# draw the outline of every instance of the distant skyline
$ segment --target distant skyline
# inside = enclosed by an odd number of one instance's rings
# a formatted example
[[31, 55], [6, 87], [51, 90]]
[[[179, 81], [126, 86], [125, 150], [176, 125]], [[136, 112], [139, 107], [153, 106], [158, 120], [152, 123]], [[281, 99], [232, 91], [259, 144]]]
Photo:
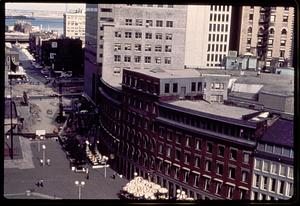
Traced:
[[27, 3], [23, 2], [25, 3], [5, 3], [5, 9], [27, 10], [36, 10], [55, 11], [65, 11], [66, 9], [66, 5], [68, 5], [68, 10], [83, 9], [85, 9], [85, 4], [81, 3], [40, 3]]

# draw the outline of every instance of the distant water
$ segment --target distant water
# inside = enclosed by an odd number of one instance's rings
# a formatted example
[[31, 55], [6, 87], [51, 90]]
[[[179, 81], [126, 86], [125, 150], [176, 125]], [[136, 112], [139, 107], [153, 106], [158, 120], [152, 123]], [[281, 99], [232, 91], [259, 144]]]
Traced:
[[[59, 34], [63, 34], [63, 18], [56, 18], [58, 19], [51, 18], [35, 17], [35, 19], [34, 20], [26, 19], [20, 21], [25, 21], [31, 23], [32, 26], [38, 26], [43, 30], [48, 30], [48, 27], [50, 31], [53, 30], [57, 31]], [[16, 21], [19, 21], [16, 19], [5, 19], [5, 24], [10, 26], [14, 25]]]

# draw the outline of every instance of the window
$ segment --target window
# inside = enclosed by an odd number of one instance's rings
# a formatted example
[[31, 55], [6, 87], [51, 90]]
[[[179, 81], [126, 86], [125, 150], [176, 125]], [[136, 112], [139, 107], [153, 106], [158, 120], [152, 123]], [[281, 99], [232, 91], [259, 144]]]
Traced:
[[242, 171], [242, 180], [243, 182], [247, 182], [248, 180], [248, 172], [246, 171]]
[[195, 167], [200, 168], [200, 157], [196, 156], [195, 159], [195, 165], [194, 163]]
[[161, 57], [155, 57], [155, 63], [160, 64], [161, 64]]
[[165, 93], [169, 93], [169, 83], [166, 83], [165, 86], [165, 90], [164, 91]]
[[141, 19], [136, 19], [136, 26], [142, 26], [143, 24], [143, 20]]
[[261, 160], [256, 159], [255, 162], [255, 169], [260, 170], [261, 170], [262, 162]]
[[176, 149], [175, 152], [175, 158], [176, 160], [180, 160], [181, 152], [179, 149]]
[[131, 32], [125, 32], [125, 38], [131, 38], [132, 34]]
[[145, 47], [145, 51], [151, 51], [151, 45], [150, 44], [146, 44]]
[[131, 44], [125, 44], [124, 49], [127, 50], [131, 50]]
[[283, 194], [284, 190], [284, 181], [278, 180], [278, 185], [279, 191], [278, 192], [279, 194]]
[[173, 27], [173, 21], [166, 21], [166, 27]]
[[270, 179], [270, 191], [275, 192], [276, 180], [277, 179], [271, 178]]
[[119, 55], [114, 55], [114, 61], [116, 62], [120, 62], [121, 60], [121, 56]]
[[205, 171], [210, 172], [211, 172], [211, 161], [210, 160], [206, 160], [205, 163]]
[[281, 34], [282, 35], [287, 35], [287, 30], [286, 29], [282, 29]]
[[163, 145], [162, 144], [158, 144], [158, 153], [162, 154], [163, 152]]
[[189, 171], [185, 171], [184, 169], [184, 182], [188, 183], [189, 179]]
[[146, 39], [152, 39], [152, 33], [146, 33], [145, 36]]
[[198, 89], [197, 87], [198, 91], [202, 91], [202, 82], [198, 82]]
[[281, 40], [280, 42], [280, 46], [286, 46], [286, 40]]
[[131, 57], [129, 56], [124, 56], [124, 62], [131, 62]]
[[208, 142], [206, 148], [208, 153], [212, 153], [212, 147], [213, 147], [212, 143]]
[[173, 93], [177, 93], [178, 91], [178, 83], [173, 83]]
[[120, 31], [116, 31], [115, 33], [115, 37], [120, 38], [121, 38], [121, 32]]
[[141, 44], [135, 44], [135, 51], [141, 51]]
[[229, 178], [235, 179], [236, 175], [236, 174], [235, 171], [236, 173], [236, 168], [232, 167], [229, 167]]
[[248, 27], [248, 32], [247, 30], [248, 34], [250, 34], [252, 33], [252, 27]]
[[266, 190], [267, 190], [267, 186], [268, 178], [266, 176], [262, 176], [263, 180], [263, 189]]
[[253, 20], [253, 14], [249, 14], [249, 20]]
[[223, 146], [218, 146], [218, 156], [224, 157], [225, 147]]
[[157, 20], [156, 23], [156, 27], [162, 27], [163, 25], [163, 21], [161, 20]]
[[160, 45], [155, 45], [155, 52], [161, 52], [162, 50], [162, 46]]
[[177, 133], [175, 135], [175, 139], [176, 143], [181, 144], [181, 135]]
[[169, 147], [167, 147], [166, 154], [167, 157], [171, 157], [171, 148]]
[[199, 175], [195, 175], [194, 178], [194, 186], [199, 187], [199, 178], [200, 180]]
[[270, 28], [269, 33], [269, 34], [274, 35], [275, 31], [274, 28]]
[[197, 150], [201, 150], [201, 140], [200, 139], [196, 139], [195, 142], [195, 149]]
[[271, 15], [270, 18], [270, 22], [275, 22], [276, 16], [275, 15]]
[[149, 56], [145, 56], [145, 63], [151, 63], [151, 57]]
[[267, 56], [270, 57], [272, 57], [272, 50], [268, 50], [267, 52]]
[[194, 92], [196, 91], [196, 82], [192, 82], [191, 85], [191, 91]]
[[151, 26], [153, 26], [153, 21], [151, 20], [146, 20], [146, 27]]
[[223, 175], [223, 171], [224, 165], [220, 163], [217, 163], [217, 169], [216, 173], [219, 175]]
[[166, 34], [166, 40], [172, 40], [172, 34]]
[[294, 176], [293, 167], [289, 167], [288, 177], [293, 179]]
[[117, 43], [114, 45], [114, 50], [117, 51], [121, 50], [121, 44]]
[[210, 183], [210, 179], [206, 178], [205, 179], [204, 190], [209, 190]]
[[184, 163], [189, 164], [190, 162], [190, 154], [187, 154], [187, 152], [184, 156]]
[[140, 39], [142, 38], [142, 32], [135, 32], [135, 38]]
[[288, 16], [283, 16], [283, 22], [288, 22]]
[[135, 56], [134, 59], [135, 63], [140, 63], [141, 61], [141, 56]]
[[269, 46], [273, 45], [273, 41], [275, 40], [271, 39], [268, 39], [268, 45], [271, 45]]
[[267, 161], [263, 161], [263, 171], [268, 172], [269, 172], [269, 162]]
[[287, 170], [286, 166], [282, 165], [280, 165], [280, 175], [282, 176], [286, 176], [286, 168]]
[[216, 192], [214, 192], [218, 195], [220, 195], [221, 189], [221, 183], [220, 182], [216, 182]]
[[110, 8], [101, 8], [101, 12], [112, 12], [112, 9]]
[[125, 25], [132, 25], [132, 19], [125, 19]]
[[237, 160], [237, 150], [235, 149], [230, 149], [230, 159], [233, 160]]
[[293, 196], [293, 183], [288, 183], [287, 181], [287, 187], [286, 185], [287, 192], [287, 196], [291, 196], [289, 197]]
[[271, 163], [271, 173], [273, 174], [277, 174], [278, 172], [278, 165], [275, 163]]
[[171, 52], [172, 50], [172, 46], [170, 45], [165, 45], [165, 52]]
[[228, 186], [227, 198], [231, 199], [233, 195], [233, 187], [232, 186]]
[[251, 38], [247, 38], [247, 44], [250, 45], [251, 43]]
[[243, 156], [243, 162], [245, 163], [249, 163], [250, 154], [248, 153], [244, 153]]
[[255, 185], [253, 186], [257, 187], [260, 187], [260, 177], [257, 173], [256, 175], [255, 173], [254, 180]]
[[171, 64], [171, 57], [165, 57], [165, 64]]
[[156, 39], [160, 39], [161, 41], [162, 37], [162, 33], [156, 33], [155, 35]]

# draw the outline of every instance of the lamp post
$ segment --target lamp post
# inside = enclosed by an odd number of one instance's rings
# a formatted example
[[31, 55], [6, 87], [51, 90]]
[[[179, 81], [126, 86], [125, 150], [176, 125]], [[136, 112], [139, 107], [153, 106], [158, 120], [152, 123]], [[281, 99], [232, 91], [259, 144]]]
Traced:
[[38, 152], [40, 152], [40, 141], [41, 141], [45, 138], [42, 136], [38, 136]]
[[176, 198], [179, 200], [185, 200], [187, 198], [187, 194], [186, 196], [185, 191], [178, 189], [176, 191], [177, 193]]
[[85, 183], [84, 181], [79, 182], [79, 181], [76, 180], [75, 183], [76, 186], [78, 186], [78, 199], [81, 199], [81, 187], [84, 187]]
[[43, 151], [43, 167], [45, 164], [45, 153], [46, 147], [43, 143], [42, 147]]
[[110, 159], [106, 156], [103, 156], [104, 164], [105, 162], [104, 167], [104, 175], [106, 179], [106, 174], [107, 160]]

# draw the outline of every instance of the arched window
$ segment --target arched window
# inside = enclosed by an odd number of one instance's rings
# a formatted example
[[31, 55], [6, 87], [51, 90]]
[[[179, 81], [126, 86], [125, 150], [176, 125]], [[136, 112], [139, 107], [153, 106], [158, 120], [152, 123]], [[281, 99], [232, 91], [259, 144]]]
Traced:
[[286, 29], [282, 29], [281, 34], [283, 35], [287, 35], [287, 30]]
[[269, 33], [270, 34], [272, 34], [272, 36], [275, 32], [274, 28], [270, 28]]
[[259, 29], [259, 34], [263, 34], [264, 30], [262, 27], [260, 28]]
[[252, 33], [252, 27], [248, 27], [248, 33]]

